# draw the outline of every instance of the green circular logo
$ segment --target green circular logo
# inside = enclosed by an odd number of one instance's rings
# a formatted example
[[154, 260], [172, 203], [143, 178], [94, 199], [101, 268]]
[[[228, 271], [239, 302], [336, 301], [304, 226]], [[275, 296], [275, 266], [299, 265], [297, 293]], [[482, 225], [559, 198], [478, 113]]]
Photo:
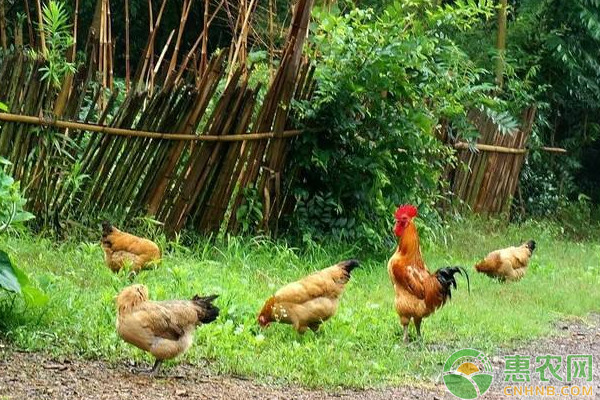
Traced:
[[491, 386], [493, 379], [492, 366], [487, 356], [478, 350], [470, 349], [463, 349], [454, 353], [447, 359], [443, 369], [443, 380], [449, 392], [461, 399], [474, 399], [486, 393]]

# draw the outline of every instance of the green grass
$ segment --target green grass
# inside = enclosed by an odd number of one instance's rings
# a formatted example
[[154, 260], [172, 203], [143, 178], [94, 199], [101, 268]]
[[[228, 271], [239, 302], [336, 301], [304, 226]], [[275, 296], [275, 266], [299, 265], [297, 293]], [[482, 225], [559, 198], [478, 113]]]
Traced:
[[[496, 222], [466, 221], [449, 228], [446, 242], [424, 246], [424, 256], [430, 270], [443, 266], [461, 264], [471, 269], [474, 262], [491, 250], [534, 238], [538, 245], [525, 279], [518, 283], [500, 284], [484, 276], [471, 273], [472, 294], [467, 293], [465, 280], [461, 279], [451, 302], [423, 323], [424, 346], [401, 344], [400, 327], [393, 306], [393, 291], [386, 271], [386, 261], [393, 250], [369, 257], [350, 247], [341, 250], [333, 246], [294, 249], [268, 240], [232, 238], [222, 244], [198, 243], [192, 250], [171, 245], [160, 268], [140, 273], [134, 281], [146, 284], [153, 299], [189, 298], [196, 293], [221, 295], [217, 302], [223, 312], [216, 322], [198, 329], [194, 345], [188, 353], [166, 365], [184, 361], [206, 366], [215, 373], [245, 375], [268, 383], [295, 383], [311, 387], [371, 387], [437, 380], [445, 358], [458, 349], [471, 346], [492, 355], [504, 348], [551, 333], [553, 321], [585, 314], [600, 309], [600, 246], [596, 243], [574, 243], [561, 238], [559, 227], [534, 223], [505, 227]], [[123, 363], [129, 359], [151, 362], [151, 357], [120, 340], [115, 331], [115, 312], [113, 297], [130, 282], [126, 274], [112, 274], [104, 264], [99, 243], [68, 243], [58, 245], [44, 238], [0, 238], [0, 248], [6, 249], [17, 263], [51, 298], [44, 308], [27, 307], [3, 295], [0, 299], [0, 325], [4, 336], [19, 348], [44, 351], [57, 355], [107, 360], [114, 363]], [[298, 335], [287, 325], [274, 324], [264, 331], [257, 327], [256, 316], [264, 300], [283, 284], [295, 280], [312, 271], [355, 256], [363, 260], [363, 268], [356, 270], [343, 296], [338, 314], [323, 326], [321, 332]]]

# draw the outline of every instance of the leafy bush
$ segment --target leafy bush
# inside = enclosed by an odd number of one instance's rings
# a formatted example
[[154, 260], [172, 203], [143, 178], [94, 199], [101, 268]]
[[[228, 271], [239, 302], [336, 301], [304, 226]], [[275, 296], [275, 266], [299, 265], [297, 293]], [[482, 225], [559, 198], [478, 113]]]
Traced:
[[[19, 183], [14, 181], [12, 177], [5, 172], [3, 168], [0, 168], [0, 234], [6, 231], [10, 228], [14, 229], [23, 227], [22, 223], [33, 218], [32, 214], [23, 210], [23, 207], [26, 201], [22, 196], [19, 189]], [[37, 305], [44, 304], [47, 300], [46, 296], [36, 288], [30, 284], [29, 280], [25, 273], [23, 272], [12, 263], [8, 254], [4, 251], [0, 249], [0, 296], [5, 292], [17, 294], [22, 294], [28, 303]], [[0, 156], [0, 165], [4, 167], [11, 164], [9, 161]]]
[[295, 148], [293, 165], [300, 166], [295, 192], [297, 203], [293, 224], [295, 228], [317, 238], [331, 234], [336, 237], [349, 240], [366, 239], [369, 245], [381, 245], [383, 237], [390, 236], [391, 214], [397, 204], [405, 202], [415, 203], [433, 226], [438, 220], [435, 205], [449, 184], [441, 179], [445, 168], [455, 162], [454, 156], [435, 135], [441, 120], [450, 121], [453, 129], [468, 137], [474, 133], [465, 117], [471, 107], [494, 107], [497, 102], [488, 95], [493, 86], [484, 83], [489, 75], [487, 71], [477, 67], [459, 47], [443, 34], [442, 27], [449, 23], [459, 29], [469, 25], [471, 20], [493, 12], [493, 2], [483, 2], [481, 6], [468, 3], [456, 8], [435, 9], [424, 13], [420, 2], [396, 2], [378, 16], [371, 10], [354, 9], [346, 14], [316, 11], [312, 43], [318, 62], [316, 76], [318, 85], [315, 97], [310, 104], [297, 105], [314, 133], [302, 135]]
[[22, 209], [26, 202], [20, 192], [19, 182], [15, 182], [13, 178], [5, 172], [4, 168], [11, 163], [4, 158], [0, 157], [0, 234], [10, 228], [22, 228], [22, 223], [35, 217], [32, 214]]

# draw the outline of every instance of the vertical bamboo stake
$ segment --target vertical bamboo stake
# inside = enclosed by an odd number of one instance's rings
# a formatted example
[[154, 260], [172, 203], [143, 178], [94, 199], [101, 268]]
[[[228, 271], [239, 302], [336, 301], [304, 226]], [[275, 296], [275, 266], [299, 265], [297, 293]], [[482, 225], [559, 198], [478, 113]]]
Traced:
[[193, 0], [184, 0], [182, 11], [182, 15], [180, 20], [180, 24], [174, 50], [171, 59], [167, 73], [166, 82], [170, 82], [174, 71], [177, 65], [178, 54], [182, 38], [189, 12], [192, 6]]
[[128, 93], [130, 89], [130, 47], [129, 49], [130, 42], [130, 38], [129, 36], [130, 32], [129, 28], [130, 23], [129, 16], [129, 0], [125, 0], [125, 60], [126, 66], [125, 64], [126, 74], [125, 78], [126, 84], [126, 92]]
[[269, 8], [268, 12], [269, 16], [268, 26], [269, 36], [269, 75], [272, 80], [274, 73], [274, 26], [273, 16], [274, 12], [273, 9], [274, 7], [273, 0], [269, 0]]
[[35, 36], [33, 30], [32, 18], [31, 17], [29, 4], [28, 0], [25, 0], [25, 5], [24, 5], [26, 13], [26, 15], [28, 26], [29, 42], [31, 47], [35, 49]]
[[100, 0], [101, 2], [100, 20], [99, 29], [99, 36], [98, 59], [98, 67], [99, 71], [102, 75], [101, 83], [103, 88], [105, 87], [104, 68], [105, 62], [104, 58], [105, 34], [104, 35], [105, 23], [104, 21], [105, 17], [105, 0]]
[[6, 50], [8, 49], [6, 33], [5, 7], [5, 2], [4, 0], [0, 0], [0, 41], [3, 49]]
[[202, 47], [200, 65], [200, 74], [204, 73], [207, 63], [207, 51], [208, 29], [209, 24], [208, 19], [209, 11], [208, 13], [209, 5], [209, 0], [205, 0], [204, 5], [204, 15], [203, 34]]
[[250, 16], [254, 6], [255, 0], [250, 0], [250, 3], [245, 12], [241, 25], [241, 29], [240, 36], [236, 44], [234, 52], [232, 57], [230, 61], [230, 70], [228, 76], [228, 82], [231, 78], [235, 70], [235, 65], [239, 56], [240, 60], [239, 64], [241, 68], [245, 66], [245, 38], [247, 37], [249, 28], [249, 22]]
[[496, 64], [496, 84], [501, 90], [503, 86], [504, 77], [503, 79], [504, 71], [504, 60], [506, 49], [507, 21], [507, 0], [499, 0], [500, 5], [499, 5], [497, 17], [498, 24], [497, 39], [497, 50], [498, 52]]
[[154, 73], [153, 75], [154, 57], [154, 49], [155, 41], [153, 13], [152, 4], [151, 0], [148, 0], [149, 12], [149, 37], [153, 39], [149, 43], [149, 56], [148, 77], [145, 79], [146, 85], [150, 92], [150, 97], [152, 94], [153, 85], [153, 81]]
[[42, 14], [42, 9], [40, 0], [37, 0], [36, 2], [38, 17], [38, 21], [39, 27], [38, 29], [40, 37], [40, 45], [43, 57], [46, 58], [47, 56], [47, 49], [45, 39], [44, 28], [44, 24]]
[[106, 18], [107, 30], [106, 29], [107, 35], [107, 60], [108, 68], [107, 72], [108, 76], [108, 86], [111, 91], [113, 87], [113, 53], [114, 51], [112, 37], [112, 25], [111, 21], [110, 0], [106, 0], [107, 4], [107, 14]]
[[69, 57], [70, 62], [75, 62], [76, 57], [77, 43], [78, 26], [79, 8], [79, 0], [76, 0], [75, 5], [74, 15], [73, 36], [73, 44], [71, 49], [70, 58]]

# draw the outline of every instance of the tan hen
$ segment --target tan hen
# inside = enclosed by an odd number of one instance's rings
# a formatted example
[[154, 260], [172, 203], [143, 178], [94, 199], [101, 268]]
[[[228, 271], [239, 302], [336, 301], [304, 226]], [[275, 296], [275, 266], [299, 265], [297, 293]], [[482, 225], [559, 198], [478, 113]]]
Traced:
[[194, 331], [197, 325], [209, 323], [215, 320], [219, 314], [219, 309], [211, 303], [219, 296], [215, 295], [204, 297], [195, 296], [190, 300], [150, 301], [147, 288], [143, 285], [136, 284], [123, 289], [116, 298], [117, 308], [117, 320], [116, 325], [119, 336], [125, 341], [151, 354], [157, 359], [151, 371], [153, 374], [157, 372], [163, 360], [174, 358], [189, 349], [192, 343]]

